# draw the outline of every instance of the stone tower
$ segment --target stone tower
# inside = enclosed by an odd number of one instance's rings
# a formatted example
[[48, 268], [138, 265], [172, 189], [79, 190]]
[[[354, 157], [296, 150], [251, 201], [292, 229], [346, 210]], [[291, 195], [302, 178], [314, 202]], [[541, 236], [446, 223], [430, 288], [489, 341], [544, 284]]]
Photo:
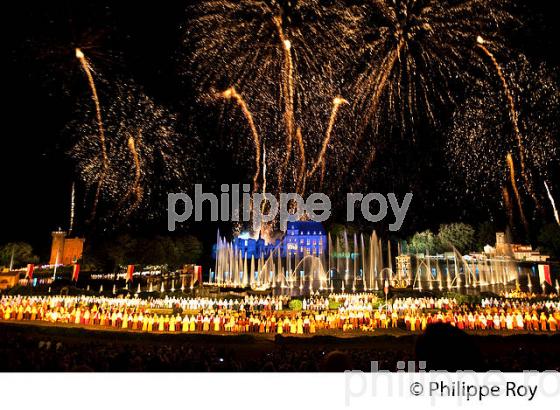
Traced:
[[50, 260], [49, 264], [53, 265], [62, 263], [64, 252], [64, 244], [66, 236], [66, 232], [59, 230], [52, 232], [52, 240]]
[[53, 265], [58, 264], [69, 265], [75, 263], [81, 259], [83, 254], [83, 245], [85, 241], [83, 238], [67, 238], [67, 233], [59, 229], [59, 230], [52, 233], [52, 241], [50, 261], [49, 264]]

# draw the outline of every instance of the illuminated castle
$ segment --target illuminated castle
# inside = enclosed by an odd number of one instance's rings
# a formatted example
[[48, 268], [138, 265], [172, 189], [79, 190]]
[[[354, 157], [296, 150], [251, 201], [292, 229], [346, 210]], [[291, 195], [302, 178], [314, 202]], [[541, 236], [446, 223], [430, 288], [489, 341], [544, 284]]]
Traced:
[[283, 256], [288, 255], [294, 255], [299, 254], [300, 257], [310, 254], [319, 256], [326, 252], [327, 244], [327, 235], [321, 223], [313, 221], [301, 221], [288, 223], [286, 236], [284, 237], [283, 244]]
[[[256, 239], [249, 237], [249, 234], [242, 234], [233, 239], [230, 246], [235, 250], [236, 254], [241, 253], [241, 257], [245, 257], [249, 258], [253, 257], [257, 259], [261, 257], [266, 258], [276, 249], [280, 249], [280, 256], [285, 257], [289, 255], [301, 257], [312, 254], [318, 256], [326, 253], [327, 243], [327, 234], [321, 223], [312, 221], [300, 221], [296, 222], [288, 222], [286, 233], [282, 240], [278, 239], [271, 243], [265, 243], [264, 239], [260, 238]], [[218, 245], [214, 245], [212, 255], [215, 260]]]
[[59, 229], [58, 231], [52, 232], [52, 239], [51, 252], [49, 264], [52, 265], [58, 264], [67, 265], [73, 264], [82, 259], [83, 251], [83, 246], [85, 239], [81, 238], [66, 238], [67, 233]]
[[505, 257], [511, 257], [517, 261], [540, 262], [545, 262], [551, 257], [547, 255], [543, 255], [537, 250], [533, 250], [531, 245], [517, 244], [507, 243], [505, 233], [501, 232], [496, 232], [496, 245], [493, 247], [487, 245], [484, 250], [485, 253], [492, 256]]

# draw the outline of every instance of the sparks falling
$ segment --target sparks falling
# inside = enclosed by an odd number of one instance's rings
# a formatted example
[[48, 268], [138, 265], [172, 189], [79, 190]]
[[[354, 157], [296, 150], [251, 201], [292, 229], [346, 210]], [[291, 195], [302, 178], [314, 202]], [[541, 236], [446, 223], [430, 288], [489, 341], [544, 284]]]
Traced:
[[[251, 161], [250, 171], [254, 189], [260, 189], [264, 183], [263, 167], [269, 168], [267, 185], [273, 193], [289, 190], [303, 194], [309, 190], [322, 188], [325, 181], [331, 193], [345, 181], [361, 184], [361, 178], [375, 159], [382, 158], [389, 139], [398, 134], [412, 136], [410, 146], [414, 146], [417, 130], [427, 126], [440, 131], [452, 114], [453, 125], [447, 147], [457, 172], [462, 174], [467, 186], [462, 192], [497, 201], [497, 193], [512, 181], [511, 199], [515, 198], [525, 221], [521, 199], [527, 192], [536, 198], [531, 182], [547, 178], [546, 155], [557, 155], [549, 149], [555, 136], [554, 131], [538, 137], [547, 126], [541, 118], [530, 113], [531, 97], [525, 99], [523, 93], [536, 91], [532, 81], [517, 81], [517, 72], [504, 57], [514, 55], [504, 34], [515, 19], [508, 13], [510, 0], [378, 0], [374, 2], [357, 2], [306, 0], [296, 1], [202, 0], [190, 9], [185, 42], [187, 53], [184, 68], [199, 97], [211, 90], [224, 90], [221, 100], [240, 98], [236, 108], [222, 104], [223, 122], [221, 144], [230, 145], [235, 154]], [[256, 144], [240, 144], [230, 125], [241, 120]], [[267, 145], [266, 165], [258, 150]], [[547, 84], [548, 97], [555, 96], [555, 88]], [[340, 110], [346, 101], [337, 95], [348, 98], [348, 109]], [[520, 179], [515, 183], [515, 165]]]
[[291, 47], [291, 41], [285, 38], [282, 26], [282, 18], [279, 16], [275, 16], [274, 21], [278, 31], [278, 37], [280, 42], [283, 46], [284, 53], [284, 61], [282, 73], [282, 85], [284, 100], [284, 118], [286, 130], [285, 160], [278, 169], [278, 178], [279, 190], [283, 184], [283, 181], [285, 169], [290, 160], [292, 148], [292, 143], [294, 135], [294, 70]]
[[512, 18], [505, 10], [504, 2], [489, 0], [462, 0], [456, 1], [442, 0], [381, 0], [367, 5], [366, 14], [368, 18], [363, 29], [363, 45], [360, 51], [365, 62], [365, 69], [361, 71], [356, 84], [356, 104], [361, 107], [367, 120], [379, 121], [386, 112], [380, 109], [380, 100], [393, 119], [399, 119], [404, 127], [408, 121], [414, 123], [422, 112], [432, 121], [437, 122], [433, 104], [453, 102], [455, 98], [451, 85], [454, 79], [469, 82], [473, 68], [478, 68], [480, 63], [468, 39], [475, 38], [476, 33], [482, 33], [492, 39], [500, 39], [497, 29]]
[[502, 195], [507, 216], [508, 216], [509, 226], [514, 226], [513, 209], [513, 207], [509, 193], [509, 192], [506, 186], [502, 186]]
[[[465, 181], [468, 195], [488, 201], [494, 201], [498, 191], [511, 180], [509, 166], [504, 166], [504, 160], [510, 152], [515, 163], [519, 164], [519, 157], [516, 137], [512, 131], [510, 105], [504, 103], [503, 87], [483, 82], [476, 82], [467, 89], [467, 97], [461, 106], [455, 111], [445, 150], [450, 153], [449, 164], [451, 172]], [[506, 63], [502, 72], [506, 77], [508, 85], [516, 90], [517, 100], [524, 103], [516, 105], [517, 119], [522, 137], [527, 174], [540, 183], [551, 179], [556, 172], [553, 168], [560, 158], [560, 150], [556, 134], [560, 124], [558, 113], [560, 109], [560, 90], [554, 76], [544, 64], [532, 65], [524, 55], [518, 55]], [[495, 68], [491, 63], [488, 68], [495, 78]], [[519, 190], [526, 185], [520, 176]]]
[[296, 186], [296, 192], [302, 195], [305, 191], [307, 178], [306, 171], [305, 166], [306, 168], [306, 154], [305, 145], [302, 134], [301, 129], [302, 128], [298, 128], [296, 133], [296, 137], [298, 144], [299, 151], [300, 157], [300, 166]]
[[[127, 212], [133, 212], [138, 206], [142, 202], [143, 191], [140, 185], [142, 173], [142, 168], [134, 137], [130, 135], [127, 142], [127, 145], [133, 160], [134, 170], [134, 179], [130, 186], [130, 187], [126, 194], [119, 203], [124, 204], [134, 193], [135, 199], [129, 207], [128, 206]], [[140, 131], [138, 136], [141, 137]]]
[[501, 41], [499, 29], [512, 19], [505, 9], [506, 1], [490, 0], [380, 0], [364, 5], [361, 30], [362, 36], [357, 58], [360, 62], [354, 89], [353, 107], [361, 114], [357, 125], [360, 131], [354, 144], [368, 148], [360, 151], [352, 151], [348, 167], [356, 161], [363, 163], [362, 169], [366, 171], [376, 156], [376, 142], [367, 136], [376, 136], [385, 131], [391, 132], [396, 131], [403, 135], [414, 135], [419, 123], [427, 123], [433, 126], [439, 126], [441, 117], [439, 111], [448, 109], [455, 104], [457, 91], [463, 89], [480, 75], [481, 61], [477, 56], [471, 40], [480, 32], [492, 40]]
[[[202, 96], [210, 89], [234, 88], [241, 95], [253, 114], [253, 120], [262, 144], [266, 143], [269, 169], [274, 169], [274, 175], [269, 175], [268, 185], [275, 193], [285, 189], [303, 190], [307, 185], [308, 167], [313, 168], [313, 163], [301, 163], [301, 159], [319, 156], [324, 138], [326, 147], [335, 140], [342, 142], [342, 137], [335, 138], [338, 107], [343, 101], [338, 99], [333, 113], [333, 97], [341, 92], [335, 82], [344, 71], [344, 57], [358, 37], [359, 7], [350, 7], [337, 1], [327, 4], [317, 0], [305, 0], [290, 2], [271, 0], [256, 2], [248, 0], [201, 1], [192, 10], [193, 20], [189, 22], [188, 46], [195, 51], [189, 56], [190, 73], [194, 77], [196, 86]], [[314, 174], [325, 166], [327, 152], [323, 152]], [[310, 151], [309, 157], [304, 153]]]
[[99, 201], [104, 205], [98, 212], [104, 211], [100, 217], [109, 218], [117, 225], [133, 214], [144, 211], [143, 218], [154, 216], [160, 211], [162, 201], [158, 196], [181, 189], [189, 178], [185, 165], [188, 161], [188, 153], [182, 150], [181, 138], [176, 129], [176, 116], [156, 104], [131, 82], [125, 83], [116, 82], [110, 86], [110, 96], [105, 115], [105, 135], [108, 149], [109, 165], [108, 171], [103, 177], [104, 163], [98, 154], [98, 143], [94, 137], [97, 133], [96, 121], [85, 108], [79, 119], [69, 124], [69, 132], [79, 137], [70, 153], [75, 160], [80, 177], [87, 189], [95, 189], [95, 196], [99, 191]]
[[490, 58], [502, 85], [508, 105], [510, 118], [517, 144], [519, 159], [521, 170], [520, 170], [525, 186], [525, 187], [538, 206], [539, 202], [535, 194], [530, 180], [528, 177], [525, 164], [525, 151], [521, 134], [519, 127], [519, 123], [518, 114], [513, 97], [501, 67], [494, 55], [486, 46], [483, 37], [477, 35], [477, 46]]
[[509, 169], [511, 186], [515, 196], [521, 220], [527, 233], [529, 231], [529, 227], [523, 208], [522, 202], [517, 186], [514, 163], [511, 153], [508, 153], [506, 157], [506, 161]]

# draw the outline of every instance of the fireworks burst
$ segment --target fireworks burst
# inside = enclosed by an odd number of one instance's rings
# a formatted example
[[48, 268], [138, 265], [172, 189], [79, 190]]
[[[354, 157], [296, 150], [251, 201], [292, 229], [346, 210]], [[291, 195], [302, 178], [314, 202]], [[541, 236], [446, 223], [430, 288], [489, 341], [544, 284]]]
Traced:
[[[242, 96], [243, 105], [236, 99], [244, 114], [254, 141], [267, 146], [267, 159], [269, 168], [274, 169], [276, 181], [270, 181], [276, 190], [294, 188], [301, 192], [305, 190], [308, 178], [316, 175], [319, 168], [323, 177], [328, 150], [335, 142], [333, 137], [340, 107], [345, 100], [338, 96], [345, 57], [358, 37], [359, 7], [349, 7], [341, 1], [306, 0], [302, 1], [281, 1], [270, 0], [258, 2], [246, 0], [234, 1], [202, 1], [191, 11], [194, 18], [187, 33], [188, 47], [196, 50], [189, 57], [189, 69], [202, 96], [212, 89], [225, 90], [221, 95]], [[255, 146], [255, 170], [258, 177], [261, 149]], [[306, 159], [318, 158], [308, 165]], [[254, 189], [258, 188], [258, 182], [254, 180]]]
[[[362, 164], [354, 178], [359, 186], [376, 157], [381, 135], [408, 134], [415, 135], [420, 124], [427, 124], [432, 128], [441, 125], [442, 114], [450, 111], [464, 87], [485, 72], [484, 62], [476, 45], [476, 37], [481, 35], [497, 44], [505, 44], [501, 36], [501, 28], [512, 19], [505, 7], [508, 1], [496, 0], [370, 0], [364, 7], [365, 16], [362, 20], [362, 34], [357, 67], [353, 70], [356, 77], [353, 106], [357, 113], [357, 141], [352, 142], [362, 150], [352, 151], [348, 165], [357, 162]], [[370, 135], [376, 137], [365, 139]]]
[[[316, 79], [314, 84], [320, 87], [316, 94], [324, 94], [325, 77], [331, 77], [346, 64], [343, 60], [344, 52], [348, 53], [358, 36], [358, 18], [355, 7], [348, 7], [341, 1], [301, 0], [207, 0], [199, 2], [188, 13], [194, 17], [189, 23], [186, 39], [187, 45], [195, 50], [189, 57], [190, 71], [203, 93], [212, 88], [223, 89], [233, 86], [248, 100], [259, 105], [259, 111], [266, 105], [273, 104], [277, 115], [284, 117], [287, 113], [277, 108], [294, 103], [301, 106], [311, 91], [306, 87]], [[297, 112], [299, 107], [292, 107]]]
[[[511, 103], [504, 104], [502, 84], [496, 84], [492, 87], [484, 82], [476, 82], [469, 90], [470, 95], [455, 114], [446, 148], [451, 152], [450, 167], [452, 171], [464, 177], [470, 194], [479, 197], [492, 197], [510, 181], [512, 188], [517, 178], [511, 172], [515, 163], [521, 163], [519, 146], [523, 147], [526, 177], [521, 176], [521, 187], [525, 188], [524, 193], [531, 195], [526, 186], [542, 187], [544, 181], [549, 180], [560, 159], [560, 150], [556, 134], [559, 125], [560, 111], [560, 91], [556, 79], [544, 66], [534, 67], [522, 55], [505, 65], [503, 73], [506, 83], [510, 85]], [[511, 104], [516, 107], [517, 125], [511, 122]], [[535, 189], [534, 194], [539, 198], [545, 198], [545, 191]]]
[[363, 122], [372, 123], [375, 129], [389, 119], [399, 123], [404, 128], [413, 124], [424, 113], [433, 124], [438, 122], [435, 106], [454, 102], [456, 86], [462, 83], [469, 83], [484, 63], [475, 47], [477, 36], [482, 36], [496, 44], [504, 44], [499, 29], [512, 19], [504, 8], [507, 1], [497, 0], [377, 0], [368, 2], [363, 34], [362, 65], [356, 84], [356, 95], [355, 104], [363, 111]]
[[47, 30], [47, 32], [40, 31], [40, 35], [31, 32], [27, 43], [28, 51], [27, 55], [44, 66], [44, 71], [40, 72], [41, 82], [51, 96], [57, 96], [63, 98], [74, 97], [83, 90], [84, 67], [82, 62], [87, 63], [88, 69], [92, 71], [95, 81], [99, 80], [99, 70], [106, 74], [121, 66], [123, 62], [123, 56], [119, 51], [114, 49], [116, 42], [110, 29], [93, 24], [93, 20], [103, 19], [108, 16], [94, 16], [92, 9], [85, 19], [71, 15], [53, 17], [50, 27], [61, 24], [62, 30]]
[[76, 162], [80, 176], [87, 188], [99, 187], [100, 202], [106, 205], [112, 216], [125, 217], [140, 209], [155, 213], [158, 205], [155, 198], [164, 187], [179, 189], [185, 182], [186, 174], [185, 159], [181, 149], [183, 144], [176, 128], [176, 116], [157, 105], [138, 88], [130, 84], [118, 83], [114, 86], [106, 87], [111, 89], [104, 113], [107, 160], [107, 169], [103, 159], [100, 155], [100, 141], [97, 137], [97, 128], [96, 120], [86, 108], [82, 116], [86, 120], [73, 122], [69, 128], [80, 137], [70, 152]]
[[[359, 168], [368, 168], [378, 153], [381, 137], [415, 132], [419, 125], [439, 129], [457, 106], [447, 147], [458, 164], [453, 171], [465, 176], [469, 191], [494, 197], [501, 190], [510, 205], [509, 191], [515, 195], [521, 219], [525, 221], [522, 199], [527, 193], [537, 199], [543, 197], [542, 183], [535, 180], [545, 179], [550, 170], [545, 159], [556, 159], [558, 154], [553, 125], [557, 120], [547, 122], [547, 114], [534, 115], [533, 108], [558, 110], [558, 92], [553, 80], [539, 73], [529, 80], [534, 69], [525, 62], [509, 62], [511, 53], [502, 34], [514, 20], [508, 11], [510, 0], [375, 0], [359, 2], [309, 0], [295, 1], [206, 0], [188, 10], [192, 18], [187, 31], [188, 69], [200, 96], [213, 95], [236, 103], [224, 106], [223, 115], [229, 127], [242, 121], [254, 144], [241, 144], [247, 157], [254, 158], [253, 190], [259, 189], [265, 176], [263, 169], [269, 167], [268, 184], [273, 192], [292, 189], [302, 194], [313, 188], [322, 189], [325, 182], [332, 184], [326, 190], [336, 191], [343, 177], [360, 184]], [[227, 143], [237, 145], [239, 135], [234, 135]], [[261, 155], [266, 144], [266, 161]], [[522, 183], [517, 182], [516, 167]]]

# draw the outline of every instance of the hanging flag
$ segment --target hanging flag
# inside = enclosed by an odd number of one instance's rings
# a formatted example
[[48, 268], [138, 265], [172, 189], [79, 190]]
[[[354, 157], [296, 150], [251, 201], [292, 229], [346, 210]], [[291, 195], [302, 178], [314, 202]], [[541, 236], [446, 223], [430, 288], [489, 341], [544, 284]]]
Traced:
[[193, 285], [198, 282], [198, 283], [202, 283], [202, 266], [198, 265], [194, 265], [194, 269], [193, 276], [192, 285]]
[[128, 265], [127, 269], [126, 282], [131, 281], [132, 281], [134, 270], [134, 265]]
[[550, 265], [538, 265], [539, 275], [539, 279], [541, 284], [546, 282], [547, 283], [552, 286], [552, 283], [550, 271]]
[[34, 264], [28, 264], [27, 267], [26, 274], [26, 278], [28, 278], [30, 280], [34, 279], [33, 278], [34, 268]]
[[73, 269], [72, 276], [72, 280], [76, 282], [78, 281], [78, 278], [80, 270], [80, 265], [78, 264], [74, 264]]
[[389, 291], [389, 284], [388, 280], [385, 280], [384, 285], [384, 293], [387, 295]]

